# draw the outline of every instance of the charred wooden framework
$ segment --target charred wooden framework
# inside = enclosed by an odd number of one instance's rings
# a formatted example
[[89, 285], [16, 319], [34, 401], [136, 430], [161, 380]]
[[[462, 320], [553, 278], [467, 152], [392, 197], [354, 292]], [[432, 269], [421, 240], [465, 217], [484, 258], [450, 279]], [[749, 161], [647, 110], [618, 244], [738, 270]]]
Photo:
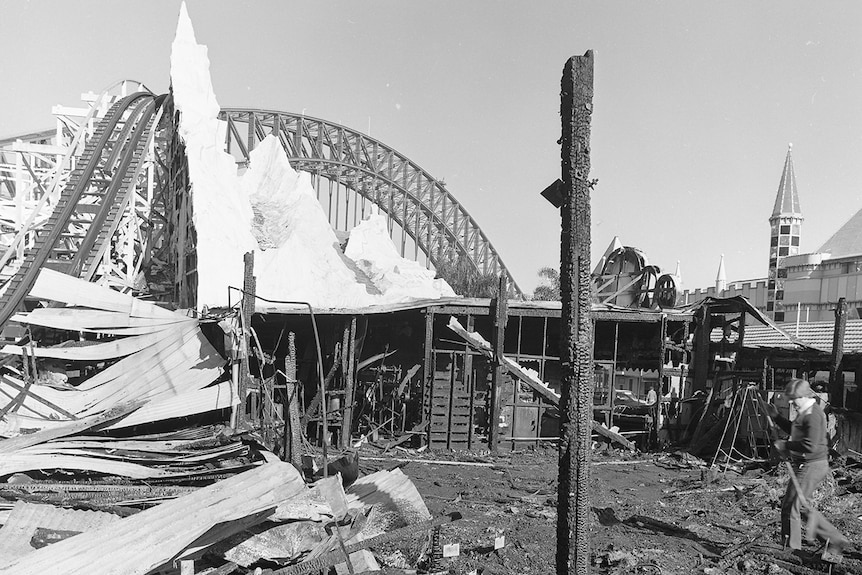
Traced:
[[174, 109], [172, 104], [165, 114], [171, 120], [170, 131], [166, 138], [168, 179], [165, 185], [160, 188], [160, 213], [166, 238], [159, 263], [164, 266], [165, 275], [164, 280], [168, 285], [171, 301], [181, 308], [196, 308], [197, 276], [196, 234], [193, 220], [191, 191], [188, 162], [185, 152], [185, 146], [179, 134], [179, 112]]
[[[469, 331], [477, 332], [490, 342], [493, 338], [495, 309], [489, 300], [465, 300], [455, 303], [426, 304], [379, 313], [316, 314], [320, 335], [327, 396], [326, 413], [330, 445], [345, 448], [362, 436], [381, 445], [399, 440], [413, 446], [426, 445], [433, 450], [485, 450], [490, 448], [491, 395], [495, 366], [492, 360], [463, 341], [447, 324], [453, 316]], [[266, 434], [275, 450], [281, 449], [287, 379], [298, 381], [299, 406], [303, 413], [302, 434], [318, 443], [323, 433], [311, 327], [307, 314], [293, 313], [254, 313], [251, 323], [256, 339], [250, 349], [251, 395], [245, 412], [252, 426], [272, 428]], [[692, 314], [670, 314], [658, 312], [620, 312], [603, 309], [594, 312], [597, 374], [607, 364], [646, 370], [666, 377], [685, 375], [682, 366], [691, 359], [686, 346]], [[560, 390], [560, 308], [509, 301], [501, 343], [505, 356], [534, 371], [554, 389]], [[499, 449], [506, 451], [557, 439], [558, 408], [508, 373], [499, 378]], [[296, 344], [294, 376], [287, 378], [282, 367], [291, 357], [288, 334], [294, 334]], [[608, 395], [604, 380], [591, 391], [597, 405]], [[264, 409], [270, 393], [270, 389], [276, 409]], [[596, 415], [602, 417], [601, 406], [596, 405]]]
[[[441, 305], [425, 308], [425, 362], [426, 369], [422, 411], [429, 424], [428, 444], [431, 449], [469, 450], [489, 448], [492, 380], [495, 366], [486, 356], [461, 340], [446, 326], [453, 315], [469, 331], [478, 333], [490, 342], [494, 328], [494, 310], [490, 305], [477, 302], [470, 305]], [[613, 389], [617, 370], [625, 368], [656, 370], [658, 381], [667, 382], [667, 378], [675, 376], [684, 380], [692, 352], [688, 342], [692, 318], [691, 313], [629, 312], [594, 310], [593, 319], [595, 335], [595, 377], [591, 393], [595, 414], [601, 417], [607, 412], [609, 424], [617, 423], [610, 414], [613, 406], [609, 389]], [[511, 301], [503, 341], [503, 353], [523, 366], [535, 370], [540, 378], [556, 390], [560, 389], [562, 377], [560, 350], [560, 309], [523, 306]], [[502, 376], [499, 389], [501, 426], [499, 447], [505, 450], [522, 448], [558, 438], [557, 417], [560, 410], [509, 374]], [[604, 379], [605, 366], [613, 366]]]

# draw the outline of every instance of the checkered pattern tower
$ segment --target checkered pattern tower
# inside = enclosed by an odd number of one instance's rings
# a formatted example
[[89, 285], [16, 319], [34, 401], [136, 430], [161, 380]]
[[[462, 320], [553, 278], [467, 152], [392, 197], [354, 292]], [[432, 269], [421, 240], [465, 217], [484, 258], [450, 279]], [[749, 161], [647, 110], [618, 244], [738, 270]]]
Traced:
[[768, 279], [767, 314], [778, 323], [785, 320], [784, 297], [784, 284], [788, 273], [783, 263], [787, 256], [797, 255], [799, 251], [803, 218], [801, 210], [791, 154], [793, 144], [789, 145], [772, 214], [769, 219], [771, 232]]

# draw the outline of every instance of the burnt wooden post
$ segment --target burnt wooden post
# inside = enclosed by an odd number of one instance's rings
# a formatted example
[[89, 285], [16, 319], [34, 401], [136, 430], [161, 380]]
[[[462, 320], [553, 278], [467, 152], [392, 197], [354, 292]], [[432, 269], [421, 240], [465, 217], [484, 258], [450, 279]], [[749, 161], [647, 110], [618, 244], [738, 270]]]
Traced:
[[[237, 425], [240, 426], [246, 422], [246, 410], [250, 380], [251, 380], [248, 356], [249, 342], [251, 335], [251, 322], [255, 307], [256, 281], [254, 274], [254, 251], [244, 253], [244, 270], [243, 293], [241, 308], [241, 321], [242, 331], [241, 362], [238, 387], [238, 395], [241, 403], [238, 412]], [[257, 414], [255, 410], [252, 414], [253, 419], [257, 419]]]
[[349, 326], [347, 327], [343, 346], [344, 384], [344, 391], [342, 411], [341, 436], [340, 444], [343, 449], [350, 448], [351, 431], [353, 412], [354, 394], [355, 348], [356, 328], [357, 322], [355, 316], [352, 316]]
[[834, 311], [835, 315], [835, 319], [832, 351], [830, 361], [829, 391], [830, 402], [837, 407], [843, 407], [843, 373], [840, 368], [843, 357], [844, 337], [845, 336], [847, 317], [847, 307], [846, 298], [841, 297], [838, 302]]
[[706, 390], [710, 361], [710, 334], [712, 329], [711, 320], [711, 315], [709, 306], [702, 306], [695, 316], [695, 333], [693, 367], [693, 386], [692, 393]]
[[570, 58], [564, 68], [561, 85], [562, 151], [562, 194], [561, 273], [562, 319], [561, 340], [562, 361], [561, 418], [559, 468], [556, 570], [558, 575], [585, 574], [589, 572], [589, 481], [591, 448], [593, 335], [591, 318], [590, 251], [590, 130], [593, 90], [593, 51], [587, 51], [583, 56]]
[[491, 387], [489, 429], [489, 448], [492, 453], [497, 453], [498, 448], [501, 410], [501, 389], [505, 372], [501, 359], [504, 353], [504, 337], [507, 320], [508, 289], [506, 276], [501, 274], [498, 285], [498, 292], [492, 303], [494, 311], [492, 345], [494, 356], [494, 368]]
[[424, 358], [422, 372], [422, 418], [427, 424], [427, 432], [423, 437], [423, 446], [431, 447], [432, 429], [432, 401], [434, 381], [434, 376], [436, 368], [436, 356], [434, 352], [434, 317], [435, 315], [433, 307], [427, 307], [424, 311], [425, 330], [424, 349]]
[[[662, 398], [664, 394], [664, 372], [667, 353], [667, 314], [662, 314], [660, 325], [660, 344], [658, 368], [658, 379], [656, 393], [656, 404], [652, 407], [654, 423], [654, 436], [649, 439], [657, 444], [659, 440], [659, 434], [664, 422], [662, 410]], [[667, 392], [670, 393], [670, 388]]]
[[285, 455], [284, 460], [288, 461], [298, 469], [302, 469], [301, 455], [302, 435], [300, 420], [299, 395], [299, 383], [297, 379], [297, 365], [295, 333], [291, 331], [288, 336], [288, 353], [285, 359], [286, 397], [285, 416]]

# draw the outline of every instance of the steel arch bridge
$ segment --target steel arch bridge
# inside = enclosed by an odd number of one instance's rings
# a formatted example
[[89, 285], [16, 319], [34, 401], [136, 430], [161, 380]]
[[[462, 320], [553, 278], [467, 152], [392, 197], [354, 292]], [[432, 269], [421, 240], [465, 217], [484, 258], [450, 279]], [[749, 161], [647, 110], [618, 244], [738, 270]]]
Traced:
[[[511, 290], [518, 297], [524, 297], [522, 292], [490, 241], [475, 220], [442, 183], [401, 153], [373, 138], [341, 125], [300, 114], [265, 110], [225, 108], [219, 117], [227, 122], [226, 148], [243, 166], [248, 164], [250, 151], [269, 134], [278, 139], [293, 168], [311, 173], [320, 200], [323, 180], [327, 181], [329, 196], [329, 218], [336, 230], [349, 230], [365, 215], [366, 203], [372, 203], [388, 216], [393, 240], [399, 240], [402, 258], [413, 248], [414, 259], [419, 259], [420, 251], [426, 263], [435, 267], [455, 255], [466, 259], [474, 270], [481, 274], [505, 275]], [[401, 233], [393, 232], [392, 222], [398, 225]], [[353, 211], [351, 224], [351, 199]]]

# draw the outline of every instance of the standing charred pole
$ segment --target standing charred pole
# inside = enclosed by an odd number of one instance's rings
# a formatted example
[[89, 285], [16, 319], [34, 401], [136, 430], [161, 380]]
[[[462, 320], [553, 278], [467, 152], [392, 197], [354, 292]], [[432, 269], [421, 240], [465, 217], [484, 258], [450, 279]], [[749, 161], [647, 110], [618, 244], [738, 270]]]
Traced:
[[[249, 343], [251, 336], [251, 322], [255, 307], [256, 285], [256, 279], [254, 275], [254, 251], [244, 253], [244, 270], [243, 293], [240, 311], [242, 342], [240, 349], [240, 367], [237, 393], [240, 403], [235, 412], [234, 427], [241, 427], [248, 422], [246, 412], [249, 390], [252, 384], [249, 361]], [[255, 423], [259, 423], [259, 413], [253, 409], [251, 416]]]
[[302, 443], [302, 436], [300, 420], [299, 395], [300, 383], [297, 379], [297, 363], [295, 333], [289, 331], [288, 340], [288, 352], [285, 362], [286, 396], [285, 435], [284, 433], [285, 453], [284, 460], [293, 464], [298, 470], [302, 469], [301, 453]]
[[496, 296], [492, 301], [492, 305], [494, 312], [492, 340], [492, 345], [494, 356], [494, 370], [492, 376], [490, 407], [489, 449], [494, 454], [498, 453], [500, 436], [501, 396], [501, 390], [505, 373], [502, 361], [504, 353], [504, 340], [508, 309], [508, 287], [506, 275], [501, 273], [498, 282], [498, 288]]
[[838, 302], [835, 309], [835, 319], [832, 351], [830, 362], [829, 389], [828, 388], [830, 402], [837, 407], [843, 407], [843, 374], [840, 368], [843, 357], [844, 338], [846, 329], [847, 315], [848, 312], [847, 307], [846, 298], [841, 297]]
[[590, 309], [590, 190], [593, 184], [588, 178], [590, 169], [590, 125], [593, 91], [593, 51], [587, 51], [583, 56], [570, 58], [564, 68], [561, 85], [562, 149], [561, 266], [562, 326], [561, 333], [562, 368], [561, 421], [559, 466], [556, 571], [558, 575], [587, 574], [589, 570], [588, 513], [589, 509], [589, 472], [591, 441], [592, 397], [592, 364], [593, 338]]

